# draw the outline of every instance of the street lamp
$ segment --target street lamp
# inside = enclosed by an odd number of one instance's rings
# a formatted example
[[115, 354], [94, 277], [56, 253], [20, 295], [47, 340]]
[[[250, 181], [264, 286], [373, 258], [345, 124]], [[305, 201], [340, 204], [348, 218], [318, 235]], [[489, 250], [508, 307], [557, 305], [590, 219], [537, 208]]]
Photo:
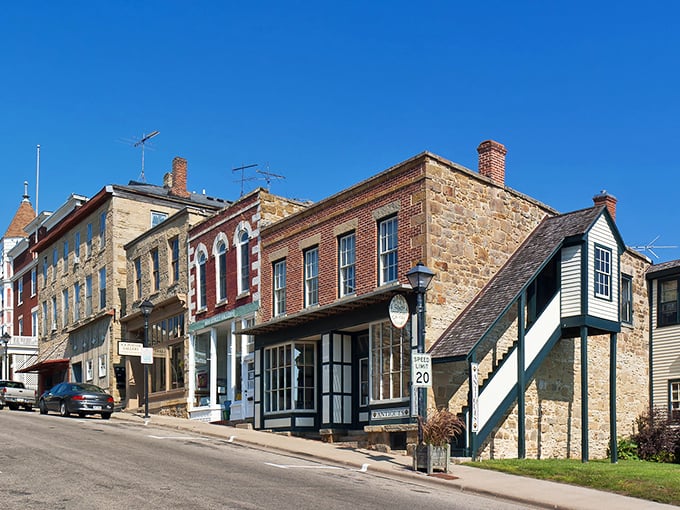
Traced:
[[[154, 307], [153, 303], [147, 299], [143, 301], [140, 305], [141, 312], [144, 318], [144, 332], [143, 347], [148, 349], [148, 319]], [[149, 419], [149, 407], [148, 403], [149, 397], [148, 382], [148, 364], [144, 363], [144, 390], [145, 410], [144, 419]]]
[[11, 336], [5, 331], [2, 336], [1, 339], [4, 349], [4, 376], [6, 379], [10, 379], [8, 356], [8, 344], [11, 338]]
[[[425, 353], [425, 294], [435, 273], [421, 262], [418, 262], [415, 267], [409, 270], [406, 274], [410, 284], [416, 294], [417, 314], [418, 325], [417, 332], [417, 353]], [[420, 418], [418, 430], [418, 442], [422, 443], [422, 427], [421, 423], [427, 419], [426, 402], [427, 392], [427, 388], [423, 387], [418, 387], [418, 414]]]

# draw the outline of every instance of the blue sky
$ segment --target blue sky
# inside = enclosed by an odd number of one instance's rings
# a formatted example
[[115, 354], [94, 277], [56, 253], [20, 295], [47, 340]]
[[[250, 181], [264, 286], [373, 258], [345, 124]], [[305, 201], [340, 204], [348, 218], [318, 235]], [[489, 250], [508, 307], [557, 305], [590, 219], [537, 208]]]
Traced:
[[[319, 200], [425, 150], [476, 170], [478, 143], [491, 138], [507, 146], [506, 184], [563, 212], [590, 206], [594, 195], [604, 189], [618, 198], [617, 222], [627, 245], [644, 245], [659, 236], [656, 246], [680, 245], [677, 218], [680, 130], [679, 2], [650, 2], [411, 2], [184, 2], [151, 0], [143, 2], [121, 1], [5, 2], [0, 17], [1, 100], [0, 139], [3, 157], [0, 227], [3, 233], [20, 203], [25, 179], [35, 207], [36, 145], [41, 144], [39, 210], [55, 210], [72, 192], [90, 196], [109, 183], [124, 184], [141, 176], [141, 151], [131, 143], [154, 130], [160, 131], [145, 150], [145, 180], [160, 184], [175, 155], [188, 159], [188, 188], [231, 200], [240, 195], [238, 166], [252, 164], [286, 178], [271, 180], [271, 192], [294, 198]], [[680, 258], [680, 249], [658, 248], [656, 262]], [[245, 181], [246, 192], [265, 181]], [[250, 169], [245, 177], [263, 177]]]

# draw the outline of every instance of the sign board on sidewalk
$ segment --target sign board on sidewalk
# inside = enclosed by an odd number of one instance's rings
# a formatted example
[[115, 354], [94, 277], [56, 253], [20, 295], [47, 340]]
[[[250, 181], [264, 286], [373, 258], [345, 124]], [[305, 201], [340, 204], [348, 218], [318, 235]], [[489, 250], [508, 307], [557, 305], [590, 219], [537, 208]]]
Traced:
[[412, 387], [432, 387], [432, 366], [430, 354], [422, 353], [412, 353]]

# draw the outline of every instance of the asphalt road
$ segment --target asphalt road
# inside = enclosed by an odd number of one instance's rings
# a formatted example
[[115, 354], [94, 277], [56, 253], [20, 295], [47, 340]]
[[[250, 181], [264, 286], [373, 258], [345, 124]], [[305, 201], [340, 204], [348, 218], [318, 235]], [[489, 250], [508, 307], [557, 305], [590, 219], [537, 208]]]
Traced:
[[31, 412], [2, 410], [0, 414], [0, 507], [4, 509], [176, 509], [350, 509], [518, 509], [527, 507], [449, 489], [437, 483], [409, 481], [312, 461], [237, 445], [226, 440], [116, 420], [105, 421], [98, 418], [65, 418]]

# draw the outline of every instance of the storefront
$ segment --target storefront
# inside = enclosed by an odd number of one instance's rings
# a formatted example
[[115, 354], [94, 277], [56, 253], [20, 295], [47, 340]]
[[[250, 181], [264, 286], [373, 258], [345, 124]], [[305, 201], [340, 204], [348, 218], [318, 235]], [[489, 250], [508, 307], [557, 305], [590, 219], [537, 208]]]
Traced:
[[242, 330], [254, 324], [255, 305], [247, 305], [236, 310], [227, 312], [190, 325], [189, 375], [190, 379], [189, 392], [190, 418], [207, 422], [226, 421], [238, 422], [252, 420], [254, 413], [254, 345], [252, 336], [240, 334]]
[[255, 428], [307, 432], [327, 430], [364, 430], [369, 426], [411, 424], [415, 415], [411, 408], [411, 352], [415, 347], [415, 336], [410, 319], [403, 328], [395, 328], [388, 316], [388, 303], [392, 296], [403, 289], [400, 285], [359, 297], [353, 297], [333, 306], [321, 307], [264, 323], [244, 331], [255, 336]]

